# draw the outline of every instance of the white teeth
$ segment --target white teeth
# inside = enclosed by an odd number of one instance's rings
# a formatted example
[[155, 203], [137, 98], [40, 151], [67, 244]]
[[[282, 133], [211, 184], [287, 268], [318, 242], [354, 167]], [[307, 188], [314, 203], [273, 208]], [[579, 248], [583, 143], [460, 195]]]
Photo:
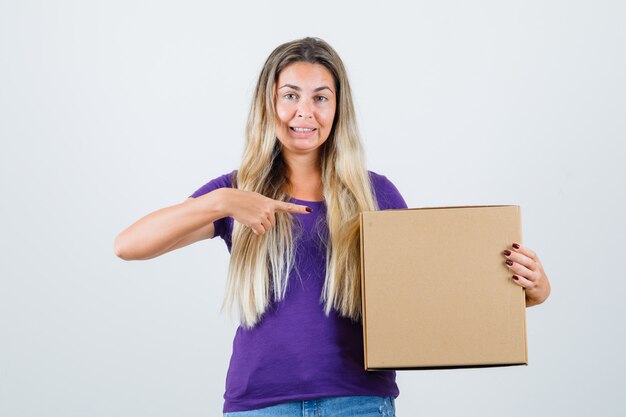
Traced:
[[310, 128], [304, 128], [292, 127], [293, 130], [297, 132], [310, 132], [316, 129]]

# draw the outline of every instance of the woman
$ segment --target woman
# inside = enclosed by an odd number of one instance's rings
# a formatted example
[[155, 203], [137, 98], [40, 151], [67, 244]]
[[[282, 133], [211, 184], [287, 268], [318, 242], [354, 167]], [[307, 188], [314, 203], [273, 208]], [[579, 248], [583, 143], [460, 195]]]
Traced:
[[[394, 371], [363, 371], [362, 329], [360, 319], [359, 213], [363, 211], [406, 208], [406, 203], [394, 185], [384, 176], [367, 170], [357, 129], [349, 82], [341, 59], [328, 44], [317, 38], [305, 38], [280, 45], [270, 54], [259, 76], [247, 123], [245, 151], [239, 169], [216, 178], [199, 188], [183, 203], [156, 211], [137, 221], [116, 238], [116, 254], [123, 259], [149, 259], [200, 240], [218, 235], [224, 239], [231, 254], [224, 308], [236, 310], [241, 324], [236, 333], [226, 383], [224, 414], [246, 416], [295, 415], [320, 409], [329, 415], [374, 416], [395, 415], [394, 400], [399, 395]], [[538, 259], [530, 249], [515, 244], [503, 252], [516, 283], [525, 288], [528, 305], [541, 303], [549, 295], [549, 284]]]

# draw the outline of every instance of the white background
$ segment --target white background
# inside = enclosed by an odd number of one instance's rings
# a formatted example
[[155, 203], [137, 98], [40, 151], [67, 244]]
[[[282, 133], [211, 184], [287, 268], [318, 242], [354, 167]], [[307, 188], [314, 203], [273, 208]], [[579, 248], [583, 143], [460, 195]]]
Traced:
[[527, 309], [529, 367], [398, 372], [397, 416], [625, 416], [626, 408], [618, 398], [624, 387], [624, 249], [625, 241], [624, 142], [626, 138], [626, 5], [618, 1], [335, 2], [83, 1], [0, 0], [0, 416], [220, 416], [225, 378], [235, 326], [219, 313], [229, 255], [222, 240], [204, 241], [149, 261], [123, 262], [113, 254], [114, 237], [138, 218], [159, 208], [179, 203], [208, 180], [238, 167], [243, 143], [243, 131], [254, 84], [265, 58], [278, 44], [305, 36], [320, 36], [340, 52], [349, 72], [370, 170], [386, 175], [400, 190], [410, 207], [483, 204], [519, 204], [522, 208], [524, 242], [538, 252], [554, 288], [547, 303]]

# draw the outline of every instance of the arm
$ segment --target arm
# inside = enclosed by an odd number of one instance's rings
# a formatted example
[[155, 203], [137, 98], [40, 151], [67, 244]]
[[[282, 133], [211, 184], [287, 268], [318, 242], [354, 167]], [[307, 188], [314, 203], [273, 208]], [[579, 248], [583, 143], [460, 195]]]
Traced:
[[147, 260], [203, 239], [212, 238], [215, 232], [213, 222], [221, 218], [230, 216], [240, 223], [251, 228], [255, 235], [262, 235], [275, 225], [274, 212], [279, 211], [297, 213], [309, 213], [310, 209], [305, 206], [271, 199], [255, 192], [243, 191], [232, 188], [219, 188], [198, 197], [188, 198], [185, 202], [158, 210], [147, 215], [137, 221], [117, 236], [114, 245], [115, 254], [123, 260]]
[[213, 222], [228, 215], [224, 211], [223, 197], [224, 189], [218, 189], [196, 198], [189, 198], [182, 203], [160, 209], [149, 214], [138, 220], [118, 235], [115, 240], [114, 247], [115, 254], [123, 260], [145, 260], [154, 258], [168, 252], [204, 239], [212, 238], [215, 232]]

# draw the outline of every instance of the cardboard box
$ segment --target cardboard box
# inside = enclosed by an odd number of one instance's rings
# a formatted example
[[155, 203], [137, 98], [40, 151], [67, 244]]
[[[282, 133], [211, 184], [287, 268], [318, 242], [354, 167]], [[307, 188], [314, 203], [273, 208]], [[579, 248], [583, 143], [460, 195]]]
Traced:
[[514, 283], [502, 252], [514, 242], [522, 243], [520, 206], [466, 206], [373, 211], [361, 213], [361, 278], [365, 370], [476, 367], [527, 364], [527, 347], [525, 321], [525, 296], [523, 288]]

